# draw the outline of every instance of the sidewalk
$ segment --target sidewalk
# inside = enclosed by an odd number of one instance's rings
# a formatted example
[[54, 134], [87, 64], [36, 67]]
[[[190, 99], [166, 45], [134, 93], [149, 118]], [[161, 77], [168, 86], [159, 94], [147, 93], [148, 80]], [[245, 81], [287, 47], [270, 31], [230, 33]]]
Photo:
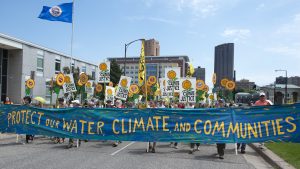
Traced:
[[259, 146], [259, 143], [252, 143], [248, 145], [253, 149], [266, 161], [275, 168], [282, 169], [294, 169], [296, 168], [289, 164], [277, 155], [267, 148], [265, 146], [262, 150]]
[[0, 141], [4, 139], [10, 139], [15, 138], [18, 136], [16, 134], [6, 133], [0, 133]]

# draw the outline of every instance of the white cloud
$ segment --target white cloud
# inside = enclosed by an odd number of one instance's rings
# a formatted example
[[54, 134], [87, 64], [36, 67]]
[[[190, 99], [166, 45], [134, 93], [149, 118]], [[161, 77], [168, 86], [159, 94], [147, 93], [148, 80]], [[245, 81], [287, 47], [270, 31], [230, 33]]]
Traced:
[[251, 36], [251, 31], [248, 29], [232, 29], [226, 28], [228, 29], [225, 29], [223, 33], [221, 35], [226, 38], [231, 38], [235, 41], [243, 40], [246, 39]]
[[159, 22], [167, 24], [174, 24], [172, 25], [178, 24], [178, 22], [171, 20], [163, 18], [151, 17], [138, 16], [134, 16], [132, 17], [126, 17], [127, 20], [134, 21], [141, 21], [146, 20], [150, 21]]
[[177, 0], [175, 4], [177, 8], [177, 10], [182, 11], [185, 9], [190, 10], [192, 10], [195, 16], [204, 18], [210, 16], [215, 15], [216, 12], [219, 8], [219, 4], [218, 6], [217, 0]]

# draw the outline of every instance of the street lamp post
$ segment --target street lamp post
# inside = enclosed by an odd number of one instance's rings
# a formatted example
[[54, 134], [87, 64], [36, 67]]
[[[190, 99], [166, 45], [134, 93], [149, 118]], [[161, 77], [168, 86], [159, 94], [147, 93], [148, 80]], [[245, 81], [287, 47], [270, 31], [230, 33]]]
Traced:
[[286, 105], [287, 103], [287, 85], [288, 81], [287, 74], [287, 70], [283, 70], [279, 69], [277, 70], [275, 70], [275, 72], [282, 71], [286, 72], [285, 73], [285, 96], [284, 99]]
[[127, 58], [126, 60], [127, 56], [127, 49], [129, 45], [137, 41], [141, 41], [145, 39], [137, 39], [135, 40], [130, 42], [126, 44], [125, 45], [125, 50], [124, 59], [125, 57], [124, 64], [124, 77], [126, 74], [125, 75], [126, 69]]

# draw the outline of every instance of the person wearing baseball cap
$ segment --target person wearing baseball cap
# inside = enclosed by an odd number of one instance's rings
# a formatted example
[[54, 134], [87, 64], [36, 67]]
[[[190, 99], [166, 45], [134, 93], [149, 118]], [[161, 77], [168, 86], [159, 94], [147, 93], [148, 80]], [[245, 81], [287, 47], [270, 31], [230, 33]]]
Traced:
[[272, 102], [268, 101], [266, 98], [266, 96], [264, 92], [261, 92], [259, 95], [259, 100], [256, 101], [254, 105], [257, 106], [263, 106], [272, 105]]

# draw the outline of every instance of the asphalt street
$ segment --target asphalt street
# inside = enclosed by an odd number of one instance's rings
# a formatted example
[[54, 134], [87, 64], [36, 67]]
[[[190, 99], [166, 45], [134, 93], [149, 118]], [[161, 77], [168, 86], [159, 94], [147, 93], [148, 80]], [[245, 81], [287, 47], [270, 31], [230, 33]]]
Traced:
[[215, 145], [200, 145], [200, 151], [193, 152], [195, 154], [188, 154], [189, 148], [188, 144], [180, 144], [179, 149], [170, 148], [169, 143], [158, 143], [156, 153], [146, 153], [146, 143], [138, 142], [123, 142], [117, 147], [112, 147], [111, 142], [91, 141], [87, 142], [83, 142], [79, 148], [66, 149], [67, 143], [59, 144], [54, 144], [49, 138], [41, 137], [35, 139], [33, 143], [26, 144], [22, 144], [23, 140], [21, 138], [21, 143], [16, 143], [16, 137], [9, 137], [7, 138], [0, 138], [0, 168], [5, 169], [89, 169], [152, 169], [156, 168], [161, 169], [216, 169], [232, 169], [236, 168], [251, 169], [257, 168], [261, 169], [266, 168], [271, 168], [258, 154], [248, 147], [247, 148], [247, 154], [235, 154], [234, 144], [227, 144], [224, 160], [219, 159], [216, 153], [217, 151]]

